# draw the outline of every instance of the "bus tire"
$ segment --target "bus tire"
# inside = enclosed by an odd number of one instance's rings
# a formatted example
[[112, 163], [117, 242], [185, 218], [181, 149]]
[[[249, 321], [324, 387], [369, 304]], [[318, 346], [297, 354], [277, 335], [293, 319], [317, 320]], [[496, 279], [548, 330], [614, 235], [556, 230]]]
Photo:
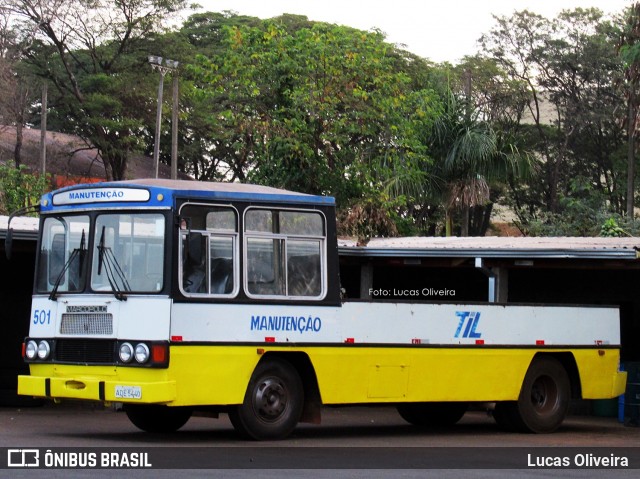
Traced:
[[149, 405], [125, 404], [124, 409], [130, 421], [138, 428], [146, 432], [155, 433], [169, 433], [174, 432], [184, 426], [191, 416], [192, 412], [190, 408], [178, 407], [171, 407], [159, 405]]
[[245, 438], [259, 440], [269, 440], [285, 438], [292, 432], [299, 422], [304, 407], [304, 391], [301, 379], [296, 369], [288, 362], [278, 358], [264, 360], [257, 366], [252, 376], [246, 391], [243, 403], [229, 410], [229, 417], [233, 426], [240, 435]]
[[524, 432], [539, 433], [549, 433], [555, 431], [562, 423], [567, 413], [571, 396], [570, 380], [566, 371], [560, 362], [552, 357], [539, 357], [532, 362], [525, 376], [518, 401], [512, 407], [511, 419], [517, 429]]
[[467, 403], [463, 402], [425, 402], [421, 403], [405, 403], [397, 405], [397, 410], [403, 419], [413, 425], [423, 427], [439, 427], [450, 426], [457, 423], [464, 415], [468, 407]]

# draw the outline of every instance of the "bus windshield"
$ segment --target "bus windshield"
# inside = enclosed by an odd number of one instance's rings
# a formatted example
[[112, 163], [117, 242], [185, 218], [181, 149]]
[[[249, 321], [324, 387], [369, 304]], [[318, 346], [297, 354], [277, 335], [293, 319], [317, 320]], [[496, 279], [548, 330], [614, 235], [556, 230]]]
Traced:
[[[36, 290], [41, 293], [50, 293], [54, 298], [57, 293], [90, 291], [97, 292], [112, 292], [119, 296], [129, 292], [140, 293], [156, 293], [162, 290], [164, 282], [163, 273], [165, 238], [165, 217], [158, 213], [111, 213], [94, 216], [63, 216], [49, 217], [44, 220]], [[86, 281], [87, 273], [90, 280]]]
[[97, 216], [95, 224], [93, 258], [91, 276], [91, 287], [93, 291], [134, 292], [159, 292], [163, 285], [163, 269], [165, 225], [164, 216], [160, 214], [104, 214]]
[[85, 276], [84, 271], [84, 262], [90, 230], [89, 226], [90, 222], [89, 216], [82, 215], [65, 217], [59, 216], [45, 218], [43, 226], [42, 237], [39, 254], [36, 288], [40, 293], [51, 293], [55, 290], [59, 292], [78, 292], [84, 289]]

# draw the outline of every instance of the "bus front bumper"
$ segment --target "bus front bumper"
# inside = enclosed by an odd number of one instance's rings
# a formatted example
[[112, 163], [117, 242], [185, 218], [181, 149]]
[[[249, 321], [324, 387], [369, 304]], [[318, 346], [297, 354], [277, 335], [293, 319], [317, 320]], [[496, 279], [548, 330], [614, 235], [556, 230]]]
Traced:
[[143, 382], [139, 381], [124, 381], [113, 378], [83, 377], [47, 377], [28, 375], [20, 375], [18, 379], [18, 394], [22, 395], [54, 399], [72, 399], [108, 402], [153, 403], [170, 403], [176, 399], [176, 381]]

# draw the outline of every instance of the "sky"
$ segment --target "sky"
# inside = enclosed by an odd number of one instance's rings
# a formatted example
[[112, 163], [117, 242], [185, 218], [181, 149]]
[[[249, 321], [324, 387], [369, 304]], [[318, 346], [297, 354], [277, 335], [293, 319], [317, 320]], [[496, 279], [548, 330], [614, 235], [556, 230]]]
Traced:
[[364, 30], [378, 29], [385, 33], [389, 42], [402, 45], [409, 51], [432, 61], [456, 63], [466, 55], [473, 55], [477, 50], [477, 41], [483, 33], [488, 33], [495, 23], [492, 15], [509, 16], [516, 11], [526, 10], [551, 18], [564, 9], [596, 7], [609, 14], [621, 13], [624, 8], [632, 4], [632, 0], [438, 0], [219, 0], [195, 0], [202, 6], [204, 11], [222, 11], [227, 10], [264, 19], [274, 17], [285, 13], [305, 15], [311, 20], [340, 24]]

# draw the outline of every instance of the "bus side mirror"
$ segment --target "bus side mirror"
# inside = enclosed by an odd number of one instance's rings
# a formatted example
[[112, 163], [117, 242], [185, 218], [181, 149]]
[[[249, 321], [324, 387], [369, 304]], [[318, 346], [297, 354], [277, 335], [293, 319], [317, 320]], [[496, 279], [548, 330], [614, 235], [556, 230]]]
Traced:
[[40, 208], [39, 204], [37, 205], [32, 205], [21, 208], [17, 210], [10, 214], [8, 218], [7, 225], [7, 234], [5, 240], [5, 253], [7, 260], [11, 260], [12, 250], [13, 231], [10, 225], [14, 217], [34, 212], [39, 214]]
[[189, 217], [185, 217], [179, 216], [177, 219], [177, 223], [179, 226], [180, 230], [185, 231], [186, 231], [190, 230], [190, 226], [191, 220]]

